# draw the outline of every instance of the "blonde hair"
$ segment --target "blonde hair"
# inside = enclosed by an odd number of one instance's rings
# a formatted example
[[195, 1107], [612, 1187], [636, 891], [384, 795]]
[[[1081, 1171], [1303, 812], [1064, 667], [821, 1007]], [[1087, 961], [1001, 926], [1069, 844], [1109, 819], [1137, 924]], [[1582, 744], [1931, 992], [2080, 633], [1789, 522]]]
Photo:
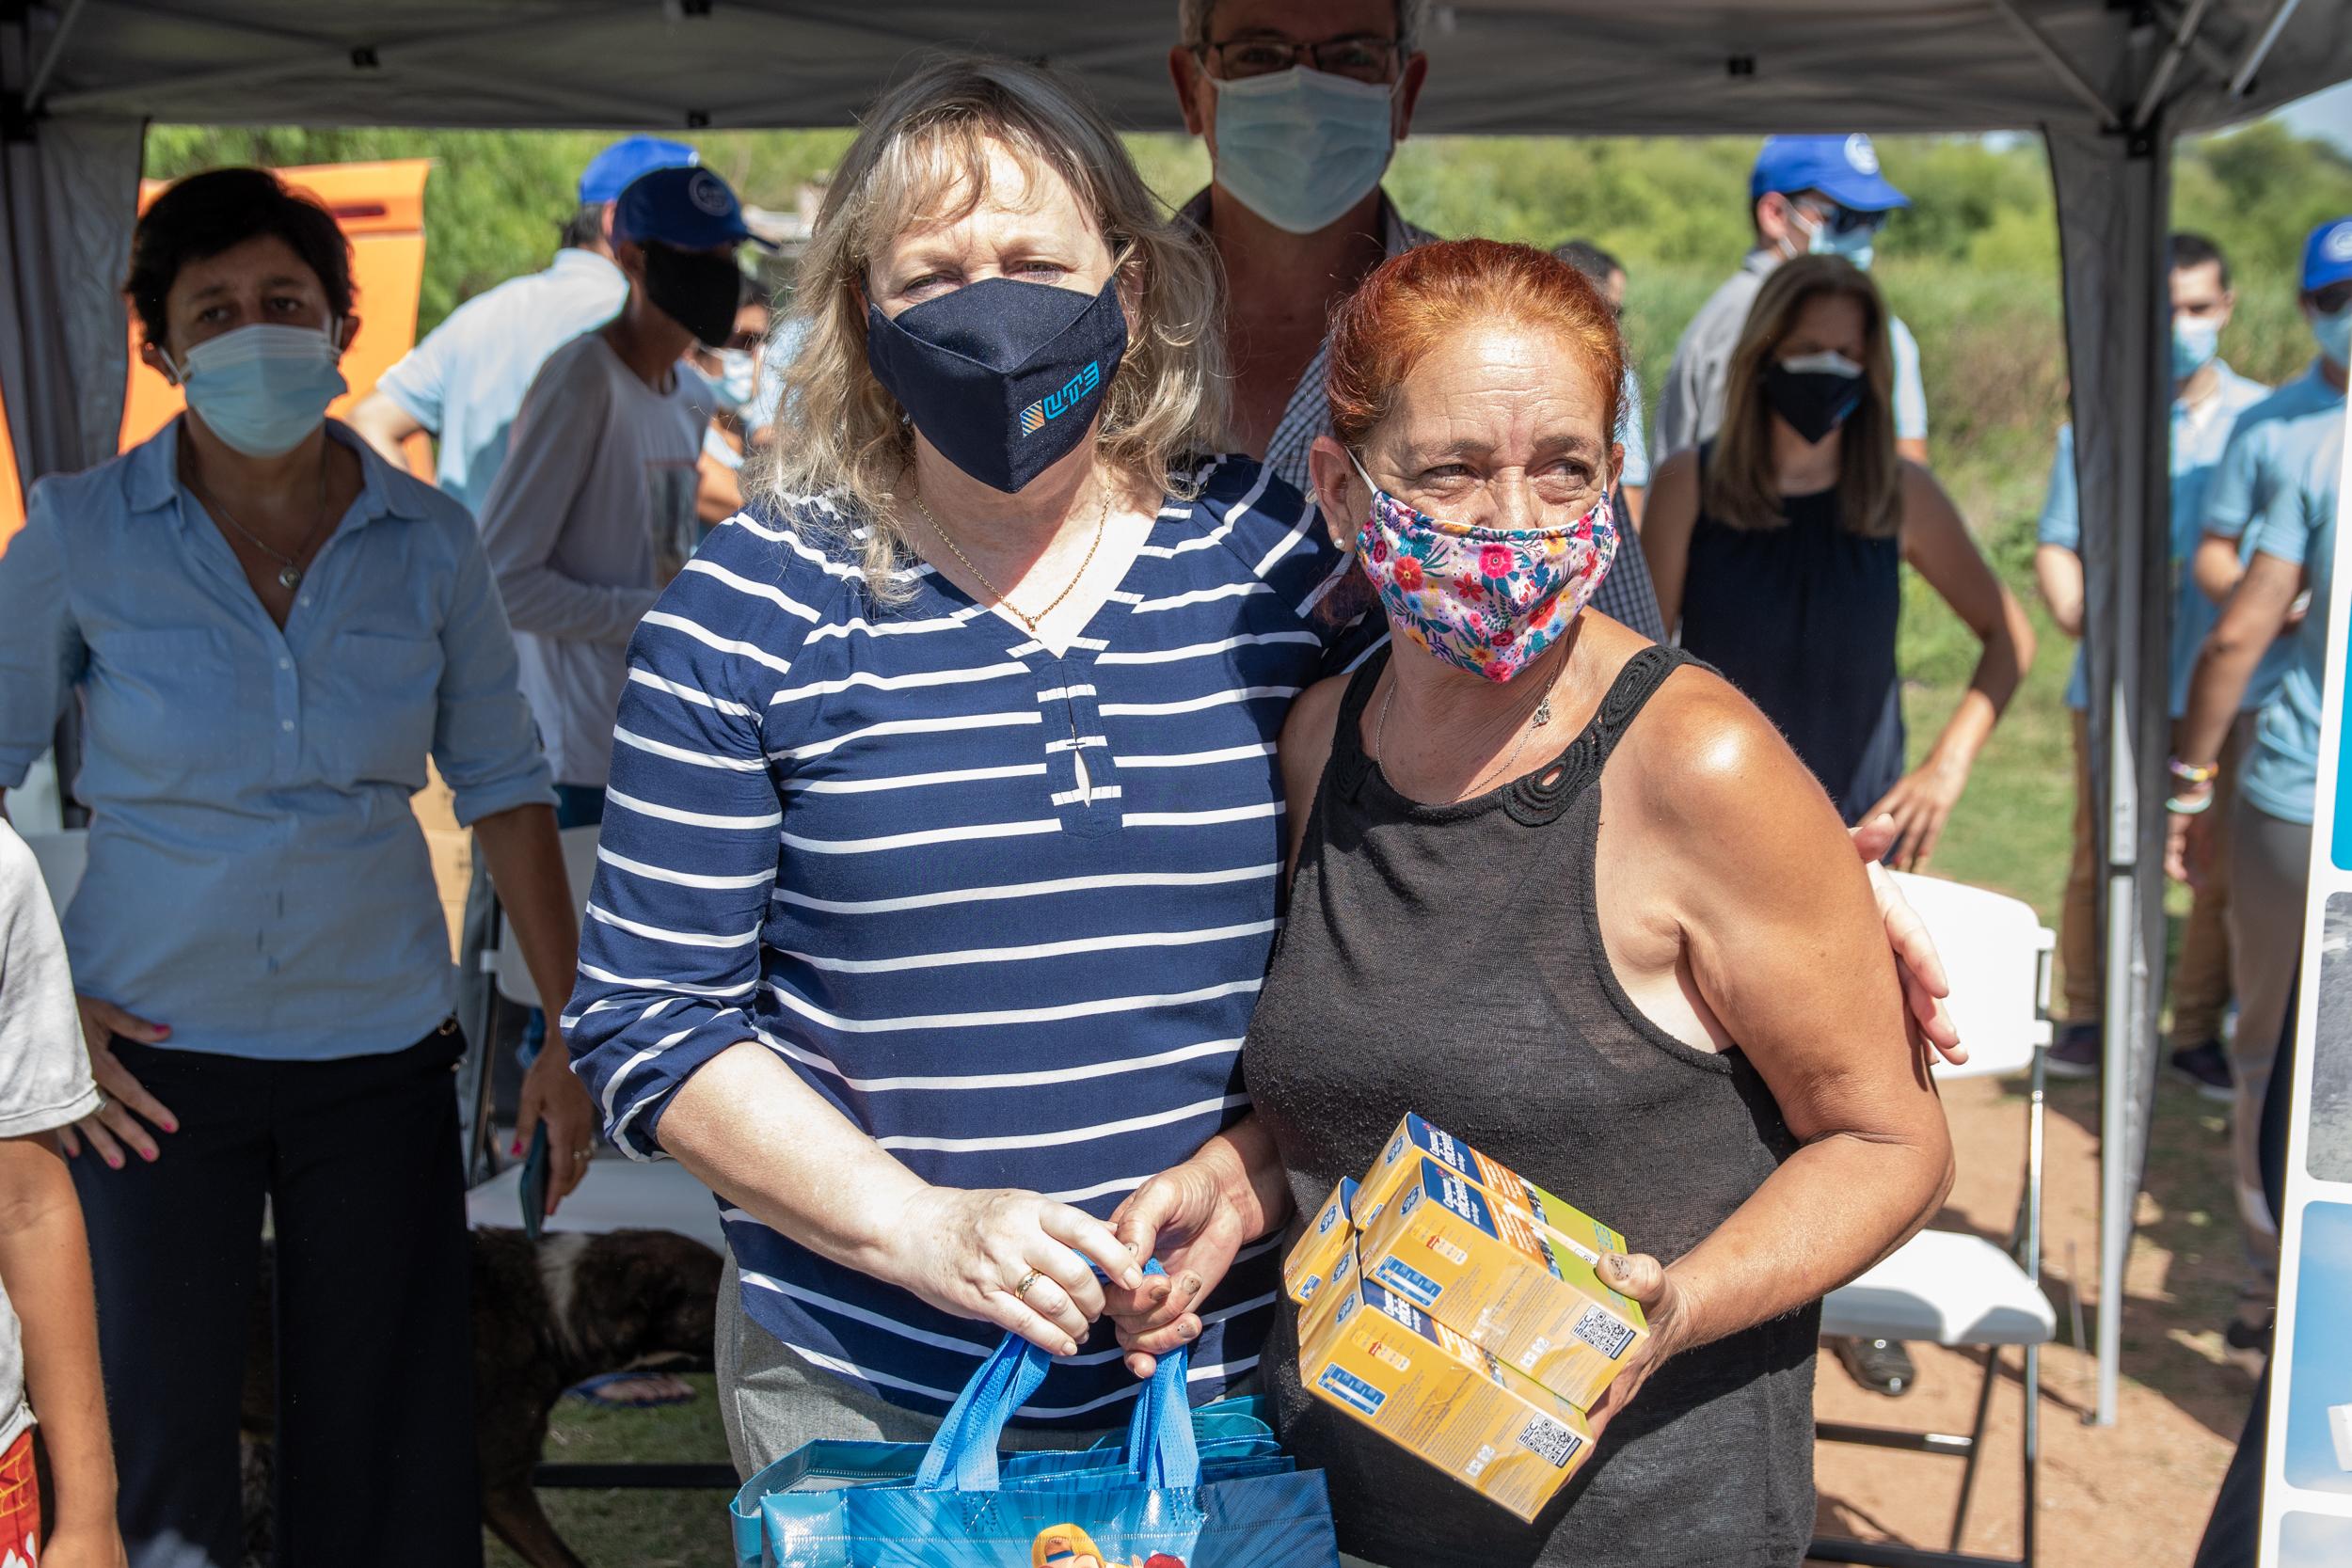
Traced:
[[1840, 257], [1815, 254], [1787, 261], [1767, 277], [1751, 309], [1727, 369], [1723, 422], [1704, 471], [1702, 510], [1733, 529], [1764, 529], [1785, 525], [1786, 517], [1772, 457], [1772, 407], [1763, 388], [1764, 374], [1806, 306], [1820, 296], [1852, 298], [1865, 315], [1864, 396], [1840, 431], [1839, 517], [1844, 531], [1869, 537], [1889, 537], [1899, 529], [1899, 468], [1896, 453], [1891, 398], [1893, 369], [1885, 307], [1869, 277]]
[[779, 499], [818, 494], [847, 497], [834, 525], [845, 539], [857, 528], [868, 591], [889, 600], [897, 564], [916, 551], [890, 502], [914, 456], [914, 427], [868, 366], [866, 299], [870, 262], [889, 242], [914, 225], [958, 221], [988, 198], [988, 145], [1009, 149], [1031, 183], [1049, 173], [1062, 178], [1095, 218], [1109, 251], [1130, 329], [1127, 349], [1103, 400], [1097, 455], [1161, 496], [1180, 482], [1169, 472], [1176, 458], [1218, 447], [1226, 425], [1219, 276], [1203, 244], [1172, 222], [1140, 178], [1110, 124], [1059, 78], [1034, 67], [991, 57], [937, 60], [884, 93], [834, 174], [800, 269], [794, 314], [806, 333], [786, 373], [773, 457], [755, 483]]

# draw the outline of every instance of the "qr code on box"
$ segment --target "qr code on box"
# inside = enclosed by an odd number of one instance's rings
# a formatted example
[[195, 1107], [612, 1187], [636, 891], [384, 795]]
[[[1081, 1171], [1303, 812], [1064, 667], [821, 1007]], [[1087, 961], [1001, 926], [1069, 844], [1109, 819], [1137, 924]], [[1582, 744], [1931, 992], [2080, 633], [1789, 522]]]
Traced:
[[1617, 1359], [1633, 1340], [1634, 1331], [1613, 1316], [1603, 1307], [1597, 1304], [1588, 1307], [1574, 1324], [1574, 1332], [1579, 1338], [1611, 1360]]
[[1539, 1413], [1534, 1416], [1518, 1438], [1519, 1444], [1549, 1461], [1553, 1466], [1565, 1468], [1585, 1441], [1563, 1422]]

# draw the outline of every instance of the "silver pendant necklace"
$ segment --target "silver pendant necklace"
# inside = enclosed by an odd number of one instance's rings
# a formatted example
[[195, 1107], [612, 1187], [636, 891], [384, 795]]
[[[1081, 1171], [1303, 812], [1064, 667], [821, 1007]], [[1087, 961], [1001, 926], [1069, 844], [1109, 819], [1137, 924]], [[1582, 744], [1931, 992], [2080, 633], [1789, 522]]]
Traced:
[[290, 593], [299, 588], [306, 575], [300, 560], [309, 553], [326, 519], [327, 467], [326, 451], [321, 452], [318, 493], [315, 508], [317, 518], [294, 555], [289, 555], [270, 546], [238, 521], [194, 476], [192, 465], [185, 480], [205, 508], [261, 553], [280, 564], [276, 580]]
[[[1464, 799], [1474, 799], [1486, 782], [1505, 777], [1534, 730], [1548, 726], [1553, 718], [1550, 697], [1566, 661], [1563, 660], [1560, 670], [1555, 670], [1527, 726], [1521, 729], [1510, 751], [1496, 768], [1474, 780]], [[1393, 784], [1393, 774], [1385, 742], [1386, 727], [1392, 705], [1397, 683], [1392, 671], [1375, 726], [1375, 759]]]

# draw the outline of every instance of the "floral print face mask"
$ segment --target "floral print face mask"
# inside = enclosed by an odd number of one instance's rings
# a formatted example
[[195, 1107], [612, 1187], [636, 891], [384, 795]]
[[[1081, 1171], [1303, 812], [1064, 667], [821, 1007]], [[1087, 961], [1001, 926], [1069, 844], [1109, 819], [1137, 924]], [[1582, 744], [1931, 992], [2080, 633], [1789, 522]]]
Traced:
[[1500, 684], [1514, 678], [1566, 630], [1596, 592], [1613, 561], [1620, 538], [1607, 492], [1577, 521], [1557, 529], [1516, 531], [1439, 521], [1379, 488], [1351, 451], [1350, 458], [1373, 493], [1372, 505], [1355, 541], [1364, 567], [1397, 631], [1449, 663]]

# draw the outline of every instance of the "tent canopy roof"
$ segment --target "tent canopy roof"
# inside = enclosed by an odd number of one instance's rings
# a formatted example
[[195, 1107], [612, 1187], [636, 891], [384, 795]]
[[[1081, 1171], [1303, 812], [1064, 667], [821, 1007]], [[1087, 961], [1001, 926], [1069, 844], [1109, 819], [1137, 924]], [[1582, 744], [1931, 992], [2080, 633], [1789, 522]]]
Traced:
[[[1041, 59], [1083, 79], [1123, 123], [1150, 130], [1177, 126], [1165, 61], [1177, 24], [1173, 0], [1076, 7], [1060, 0], [46, 0], [25, 13], [30, 55], [14, 74], [46, 114], [215, 123], [711, 129], [849, 124], [883, 81], [941, 46], [974, 46]], [[1795, 5], [1715, 0], [1483, 0], [1430, 6], [1423, 41], [1434, 70], [1416, 128], [1425, 132], [1653, 134], [1790, 130], [1972, 131], [2061, 123], [2128, 128], [2159, 102], [2175, 131], [2242, 118], [2352, 75], [2352, 17], [2329, 0], [2158, 0], [2147, 10], [2105, 0], [1812, 0]], [[2191, 40], [2153, 95], [2148, 91], [2185, 19]], [[2240, 95], [2229, 86], [2253, 57], [2262, 67]]]

